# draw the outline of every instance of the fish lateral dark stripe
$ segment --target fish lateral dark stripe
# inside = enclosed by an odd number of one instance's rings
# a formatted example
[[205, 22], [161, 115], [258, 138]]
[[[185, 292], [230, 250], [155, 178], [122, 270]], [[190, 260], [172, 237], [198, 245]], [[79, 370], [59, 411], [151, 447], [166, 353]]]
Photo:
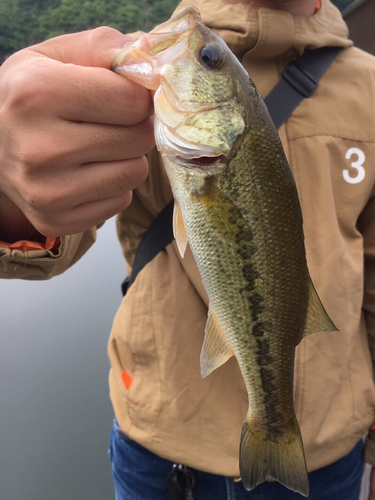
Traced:
[[[251, 291], [247, 289], [249, 293], [249, 309], [251, 313], [252, 321], [256, 324], [261, 316], [265, 309], [263, 301], [263, 297], [261, 296], [259, 292], [255, 291], [251, 293]], [[257, 332], [258, 336], [261, 335], [260, 326], [264, 323], [258, 322]], [[254, 328], [253, 333], [254, 335]]]
[[269, 434], [268, 439], [274, 439], [283, 434], [283, 429], [280, 427], [283, 422], [283, 416], [279, 410], [280, 402], [277, 393], [277, 385], [273, 370], [269, 367], [264, 366], [260, 366], [259, 373], [263, 391], [263, 402], [265, 406], [265, 417], [262, 421], [261, 424], [264, 430]]
[[257, 341], [259, 337], [263, 337], [265, 333], [266, 329], [266, 326], [264, 322], [260, 321], [257, 321], [253, 326], [252, 330], [252, 334], [255, 338]]
[[256, 359], [258, 366], [262, 367], [263, 366], [268, 366], [274, 361], [271, 352], [271, 347], [269, 339], [262, 337], [256, 337], [255, 340], [256, 340], [257, 350], [255, 354]]

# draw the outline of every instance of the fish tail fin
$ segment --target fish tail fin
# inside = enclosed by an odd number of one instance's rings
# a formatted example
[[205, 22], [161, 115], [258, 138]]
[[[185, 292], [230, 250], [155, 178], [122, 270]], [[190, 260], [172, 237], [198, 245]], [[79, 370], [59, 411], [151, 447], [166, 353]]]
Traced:
[[291, 428], [280, 436], [275, 436], [264, 430], [258, 425], [254, 425], [254, 420], [246, 419], [242, 429], [240, 452], [240, 473], [242, 482], [247, 490], [252, 490], [259, 484], [267, 480], [276, 480], [288, 488], [305, 496], [309, 495], [309, 484], [301, 435], [298, 424], [296, 420]]

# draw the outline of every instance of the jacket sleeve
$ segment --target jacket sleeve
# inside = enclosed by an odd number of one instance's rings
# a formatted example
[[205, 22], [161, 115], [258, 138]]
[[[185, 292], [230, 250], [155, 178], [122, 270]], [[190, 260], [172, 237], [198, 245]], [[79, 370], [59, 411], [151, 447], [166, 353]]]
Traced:
[[13, 249], [0, 246], [0, 278], [12, 278], [34, 280], [45, 280], [57, 275], [61, 274], [78, 261], [96, 240], [96, 228], [92, 228], [84, 233], [64, 236], [60, 238], [60, 243], [57, 248], [51, 250], [43, 249], [22, 251], [18, 249]]
[[[361, 216], [359, 227], [363, 235], [364, 253], [364, 267], [365, 271], [364, 278], [364, 288], [363, 309], [367, 326], [369, 346], [372, 358], [374, 377], [375, 380], [375, 192], [366, 206]], [[369, 431], [365, 445], [365, 453], [364, 457], [366, 462], [375, 466], [375, 429]]]

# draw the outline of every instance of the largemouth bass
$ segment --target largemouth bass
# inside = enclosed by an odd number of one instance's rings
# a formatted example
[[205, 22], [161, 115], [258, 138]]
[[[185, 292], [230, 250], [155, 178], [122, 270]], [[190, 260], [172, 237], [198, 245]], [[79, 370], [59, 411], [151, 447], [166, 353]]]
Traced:
[[241, 478], [246, 489], [250, 490], [265, 480], [277, 480], [288, 488], [307, 496], [309, 488], [302, 441], [293, 405], [293, 375], [295, 348], [305, 335], [318, 331], [332, 331], [336, 328], [324, 309], [312, 283], [306, 261], [301, 212], [295, 183], [277, 133], [263, 101], [248, 74], [220, 37], [205, 26], [196, 8], [189, 7], [124, 49], [114, 61], [113, 68], [116, 72], [154, 91], [155, 123], [155, 136], [171, 185], [175, 200], [174, 231], [181, 254], [190, 245], [210, 301], [204, 341], [201, 356], [201, 374], [204, 378], [234, 355], [238, 362], [248, 393], [249, 408], [242, 430], [239, 459]]

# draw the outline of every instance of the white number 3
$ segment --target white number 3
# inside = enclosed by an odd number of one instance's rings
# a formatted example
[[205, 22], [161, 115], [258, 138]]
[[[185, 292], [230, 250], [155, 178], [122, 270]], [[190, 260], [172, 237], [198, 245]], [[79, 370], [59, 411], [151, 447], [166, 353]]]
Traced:
[[362, 150], [354, 147], [349, 149], [346, 153], [345, 158], [349, 160], [353, 155], [357, 156], [357, 160], [351, 163], [351, 167], [357, 171], [357, 173], [354, 177], [350, 174], [348, 169], [343, 169], [343, 176], [345, 181], [351, 184], [356, 184], [361, 182], [365, 177], [365, 170], [363, 164], [365, 161], [365, 155]]

